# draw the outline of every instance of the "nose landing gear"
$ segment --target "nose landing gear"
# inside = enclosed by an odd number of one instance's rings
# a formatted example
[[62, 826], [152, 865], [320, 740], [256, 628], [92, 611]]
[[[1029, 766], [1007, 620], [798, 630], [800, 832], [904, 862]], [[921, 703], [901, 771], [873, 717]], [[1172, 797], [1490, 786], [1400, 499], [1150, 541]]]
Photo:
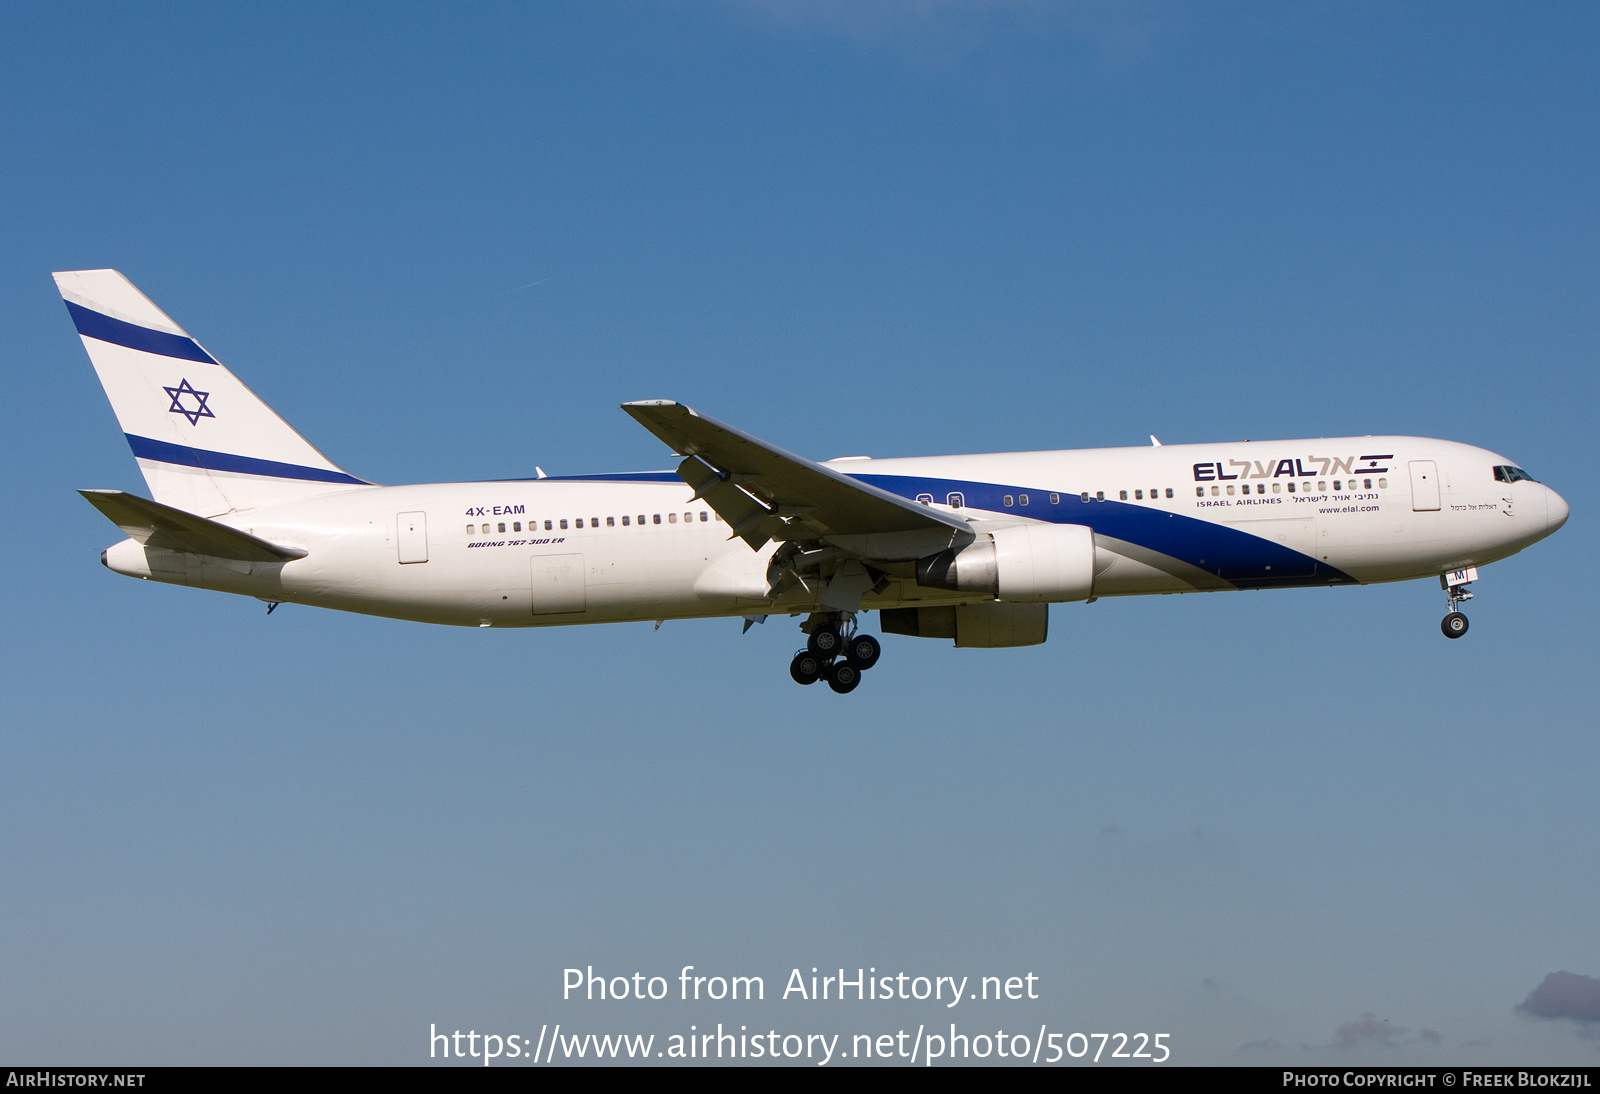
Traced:
[[790, 666], [791, 678], [805, 686], [824, 678], [832, 690], [840, 694], [847, 694], [858, 686], [863, 672], [875, 665], [881, 654], [881, 645], [874, 636], [856, 633], [854, 613], [814, 613], [801, 626], [808, 636], [807, 647], [795, 654]]
[[1447, 613], [1441, 622], [1441, 631], [1448, 638], [1454, 639], [1463, 636], [1468, 630], [1468, 618], [1458, 610], [1458, 606], [1474, 597], [1468, 586], [1478, 575], [1475, 566], [1454, 571], [1440, 576], [1441, 587], [1447, 592]]

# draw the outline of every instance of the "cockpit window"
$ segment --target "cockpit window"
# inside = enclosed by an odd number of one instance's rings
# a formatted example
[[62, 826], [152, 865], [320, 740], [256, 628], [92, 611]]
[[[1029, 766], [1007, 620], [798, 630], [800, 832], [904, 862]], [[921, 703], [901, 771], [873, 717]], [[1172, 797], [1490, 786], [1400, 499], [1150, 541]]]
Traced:
[[1494, 476], [1497, 482], [1512, 483], [1519, 481], [1538, 482], [1525, 471], [1515, 466], [1502, 465], [1494, 467]]

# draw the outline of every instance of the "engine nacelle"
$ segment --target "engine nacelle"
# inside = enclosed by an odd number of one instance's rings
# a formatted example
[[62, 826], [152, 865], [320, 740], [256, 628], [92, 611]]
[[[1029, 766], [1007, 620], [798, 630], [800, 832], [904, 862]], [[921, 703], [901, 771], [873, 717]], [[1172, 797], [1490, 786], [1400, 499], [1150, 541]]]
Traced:
[[1083, 600], [1092, 596], [1096, 564], [1093, 531], [1086, 526], [1035, 523], [998, 528], [958, 551], [945, 551], [918, 561], [917, 582], [922, 586], [987, 595], [1009, 603], [1044, 603]]

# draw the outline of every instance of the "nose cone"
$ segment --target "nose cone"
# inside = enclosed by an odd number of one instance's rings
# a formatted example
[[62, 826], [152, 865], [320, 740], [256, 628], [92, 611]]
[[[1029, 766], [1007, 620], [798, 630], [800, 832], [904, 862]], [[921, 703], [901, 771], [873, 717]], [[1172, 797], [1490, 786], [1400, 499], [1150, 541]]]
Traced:
[[1554, 491], [1545, 487], [1547, 509], [1546, 534], [1550, 534], [1562, 527], [1567, 521], [1569, 514], [1569, 506], [1562, 497]]

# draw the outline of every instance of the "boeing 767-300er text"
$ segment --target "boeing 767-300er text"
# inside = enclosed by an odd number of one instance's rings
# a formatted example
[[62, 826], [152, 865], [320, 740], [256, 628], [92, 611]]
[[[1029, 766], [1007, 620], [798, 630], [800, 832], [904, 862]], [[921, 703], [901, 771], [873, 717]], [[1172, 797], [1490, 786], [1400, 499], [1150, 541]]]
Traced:
[[1567, 520], [1568, 504], [1505, 457], [1463, 443], [1389, 436], [1142, 447], [816, 462], [776, 447], [670, 400], [631, 401], [621, 407], [681, 459], [674, 471], [402, 486], [379, 486], [336, 467], [116, 270], [88, 270], [53, 275], [155, 500], [111, 489], [81, 493], [129, 537], [102, 552], [104, 565], [122, 575], [288, 602], [447, 625], [521, 627], [706, 617], [802, 616], [807, 643], [789, 665], [793, 679], [849, 692], [879, 657], [879, 641], [856, 629], [860, 612], [878, 610], [884, 633], [948, 639], [968, 648], [1044, 643], [1050, 604], [1119, 596], [1438, 579], [1449, 599], [1442, 631], [1455, 639], [1468, 629], [1459, 608], [1478, 569], [1548, 536]]

